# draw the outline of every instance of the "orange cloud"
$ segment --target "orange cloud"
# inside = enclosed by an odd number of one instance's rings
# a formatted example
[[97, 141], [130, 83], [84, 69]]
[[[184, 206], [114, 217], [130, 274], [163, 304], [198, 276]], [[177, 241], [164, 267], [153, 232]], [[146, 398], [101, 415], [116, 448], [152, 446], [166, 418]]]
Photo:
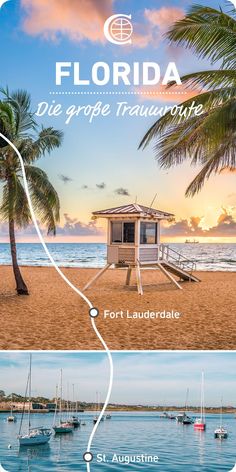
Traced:
[[168, 89], [165, 85], [161, 84], [155, 87], [153, 86], [148, 87], [148, 86], [139, 87], [134, 90], [140, 94], [140, 100], [152, 100], [152, 101], [156, 100], [164, 102], [176, 103], [180, 103], [192, 98], [201, 93], [201, 89], [190, 89], [182, 85], [177, 85], [172, 87]]
[[185, 13], [183, 12], [185, 11], [180, 8], [172, 7], [163, 7], [157, 10], [155, 10], [145, 9], [145, 16], [148, 21], [154, 26], [158, 26], [158, 27], [161, 31], [165, 31], [166, 30], [174, 23], [184, 17]]
[[[47, 39], [56, 40], [63, 35], [76, 42], [87, 40], [94, 42], [104, 42], [103, 26], [106, 19], [113, 14], [113, 6], [114, 0], [102, 0], [104, 1], [93, 0], [21, 0], [21, 5], [25, 12], [25, 16], [22, 26], [24, 31], [28, 34], [34, 36], [40, 35]], [[138, 23], [133, 23], [134, 31], [132, 39], [133, 47], [144, 48], [151, 44], [156, 45], [161, 41], [163, 31], [178, 19], [184, 16], [184, 12], [181, 8], [164, 7], [156, 10], [145, 9], [143, 13], [144, 22]], [[134, 13], [132, 18], [135, 19]]]
[[104, 38], [103, 31], [104, 20], [112, 14], [112, 4], [113, 0], [102, 0], [104, 1], [91, 0], [21, 0], [21, 5], [24, 9], [26, 14], [23, 24], [23, 30], [30, 35], [41, 35], [46, 38], [56, 40], [59, 35], [65, 35], [74, 41], [81, 41], [86, 39], [92, 41], [103, 42]]

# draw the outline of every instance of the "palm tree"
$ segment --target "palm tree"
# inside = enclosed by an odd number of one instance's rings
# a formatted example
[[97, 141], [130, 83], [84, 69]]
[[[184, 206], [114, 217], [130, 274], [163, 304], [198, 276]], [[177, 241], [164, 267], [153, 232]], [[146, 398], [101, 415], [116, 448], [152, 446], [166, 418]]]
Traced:
[[[48, 232], [55, 234], [56, 230], [56, 224], [59, 220], [59, 215], [60, 205], [58, 196], [56, 191], [50, 182], [45, 172], [34, 165], [35, 161], [45, 154], [50, 152], [61, 145], [63, 135], [61, 131], [56, 130], [51, 127], [47, 128], [38, 128], [35, 119], [35, 115], [31, 110], [31, 102], [29, 94], [26, 91], [18, 90], [10, 94], [8, 89], [5, 90], [1, 89], [2, 99], [0, 102], [0, 131], [4, 135], [16, 146], [21, 154], [24, 161], [26, 175], [33, 205], [38, 217], [42, 224], [46, 225]], [[16, 283], [16, 289], [18, 294], [28, 295], [28, 289], [23, 279], [17, 260], [17, 253], [15, 233], [15, 227], [23, 228], [31, 223], [31, 217], [23, 184], [20, 164], [19, 160], [11, 146], [7, 145], [5, 140], [0, 139], [0, 181], [2, 189], [2, 200], [0, 208], [0, 214], [3, 220], [8, 221], [11, 253], [13, 269]]]
[[[201, 59], [207, 59], [211, 61], [212, 69], [188, 74], [181, 78], [183, 84], [187, 87], [193, 86], [202, 89], [199, 94], [183, 103], [183, 107], [189, 107], [194, 99], [196, 105], [203, 105], [203, 113], [198, 116], [192, 115], [188, 118], [172, 116], [170, 111], [158, 120], [147, 132], [138, 146], [144, 148], [155, 138], [155, 151], [157, 160], [161, 168], [168, 168], [180, 164], [188, 158], [193, 166], [200, 165], [201, 169], [186, 190], [186, 196], [192, 196], [201, 189], [205, 181], [214, 173], [220, 173], [224, 168], [232, 172], [236, 167], [236, 18], [235, 11], [227, 13], [220, 10], [195, 4], [183, 19], [175, 23], [167, 33], [167, 39], [177, 45], [182, 45], [191, 50]], [[216, 65], [220, 68], [215, 69], [212, 65]], [[175, 84], [171, 83], [167, 87], [171, 87]]]

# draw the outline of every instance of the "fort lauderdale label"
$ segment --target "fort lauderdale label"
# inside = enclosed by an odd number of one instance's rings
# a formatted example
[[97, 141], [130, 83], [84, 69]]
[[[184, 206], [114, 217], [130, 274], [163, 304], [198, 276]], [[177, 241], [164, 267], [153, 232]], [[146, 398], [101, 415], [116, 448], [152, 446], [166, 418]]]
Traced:
[[140, 319], [172, 319], [177, 320], [181, 317], [181, 313], [177, 311], [173, 310], [169, 311], [164, 310], [162, 311], [153, 311], [149, 310], [143, 311], [139, 311], [121, 310], [117, 311], [105, 310], [103, 315], [104, 319], [110, 319], [114, 320], [123, 319], [135, 319], [133, 320]]

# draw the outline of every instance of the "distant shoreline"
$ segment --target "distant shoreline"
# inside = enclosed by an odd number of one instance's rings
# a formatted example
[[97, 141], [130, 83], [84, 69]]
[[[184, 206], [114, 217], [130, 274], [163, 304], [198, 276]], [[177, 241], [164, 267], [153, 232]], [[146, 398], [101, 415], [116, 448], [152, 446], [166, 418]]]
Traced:
[[[111, 406], [106, 409], [106, 412], [112, 413], [113, 412], [155, 412], [159, 413], [168, 412], [168, 413], [173, 412], [180, 412], [185, 411], [185, 406], [179, 407], [174, 406], [164, 407], [132, 406], [122, 406], [118, 405], [116, 406]], [[205, 407], [205, 413], [210, 414], [221, 414], [221, 407]], [[30, 413], [45, 414], [54, 413], [54, 410], [40, 409], [32, 409]], [[78, 409], [77, 413], [80, 414], [94, 412], [96, 411], [96, 405], [92, 405], [91, 407], [85, 408], [83, 411]], [[223, 407], [223, 414], [236, 414], [236, 407]], [[188, 409], [188, 413], [198, 414], [200, 410], [200, 406], [196, 407], [190, 406]], [[0, 409], [0, 414], [5, 414], [11, 411], [10, 407], [9, 409]], [[23, 410], [19, 409], [13, 409], [13, 413], [21, 414]], [[61, 411], [67, 412], [67, 408]]]

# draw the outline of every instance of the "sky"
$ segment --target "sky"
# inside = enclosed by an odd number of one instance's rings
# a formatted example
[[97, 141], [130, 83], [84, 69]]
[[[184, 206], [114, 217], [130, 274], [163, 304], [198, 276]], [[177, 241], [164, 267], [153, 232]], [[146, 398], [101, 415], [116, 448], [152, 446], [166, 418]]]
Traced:
[[[71, 78], [65, 79], [61, 87], [55, 85], [55, 62], [80, 62], [82, 79], [90, 78], [92, 65], [98, 61], [105, 61], [111, 66], [114, 61], [124, 61], [132, 66], [133, 62], [154, 61], [160, 65], [162, 78], [169, 62], [174, 61], [181, 75], [187, 73], [211, 67], [206, 61], [199, 60], [191, 53], [182, 48], [171, 47], [162, 37], [173, 22], [184, 16], [191, 3], [187, 0], [168, 0], [137, 2], [133, 0], [85, 0], [81, 2], [63, 0], [58, 7], [58, 0], [8, 0], [0, 10], [0, 41], [4, 46], [1, 51], [0, 86], [8, 86], [11, 90], [22, 88], [30, 91], [33, 109], [37, 110], [39, 102], [60, 104], [64, 112], [71, 105], [93, 105], [99, 100], [111, 106], [111, 114], [107, 116], [97, 116], [90, 124], [88, 117], [80, 115], [65, 124], [65, 115], [38, 117], [38, 123], [47, 126], [53, 126], [64, 131], [63, 145], [49, 156], [44, 156], [37, 164], [45, 170], [58, 192], [61, 203], [61, 220], [55, 241], [102, 242], [106, 240], [104, 221], [91, 222], [91, 211], [122, 205], [136, 201], [149, 206], [156, 193], [155, 207], [175, 214], [176, 222], [169, 227], [163, 228], [163, 240], [183, 241], [188, 237], [195, 237], [203, 241], [236, 242], [236, 207], [235, 174], [223, 174], [211, 178], [200, 193], [193, 198], [184, 198], [185, 189], [198, 170], [185, 164], [168, 171], [160, 170], [155, 159], [152, 144], [144, 151], [138, 151], [139, 142], [154, 121], [154, 117], [116, 116], [117, 102], [125, 100], [130, 106], [139, 105], [160, 107], [177, 103], [182, 99], [181, 95], [104, 95], [72, 95], [77, 91], [101, 92], [101, 87], [91, 84], [87, 86], [74, 86]], [[114, 13], [131, 14], [133, 27], [132, 45], [113, 45], [104, 38], [103, 27], [104, 21]], [[141, 86], [114, 86], [110, 84], [102, 87], [102, 91], [134, 92], [147, 90]], [[37, 241], [34, 229], [29, 228], [17, 234], [18, 241]], [[0, 241], [7, 241], [7, 225], [0, 221]], [[219, 2], [212, 0], [198, 1], [217, 8]], [[219, 4], [228, 11], [230, 3], [226, 0]], [[181, 89], [185, 98], [194, 91]], [[51, 95], [58, 91], [71, 93], [66, 95]], [[164, 91], [159, 85], [155, 92]]]
[[[225, 405], [236, 406], [236, 352], [230, 352], [142, 352], [143, 353], [134, 352], [132, 353], [113, 353], [114, 369], [115, 373], [111, 399], [111, 403], [153, 405], [171, 405], [181, 406], [185, 405], [186, 392], [189, 388], [189, 404], [198, 406], [200, 402], [201, 373], [204, 368], [205, 376], [205, 400], [207, 406], [219, 406], [222, 398]], [[100, 392], [101, 402], [105, 399], [109, 373], [107, 357], [104, 352], [75, 353], [34, 352], [32, 358], [32, 392], [34, 396], [42, 396], [53, 398], [55, 394], [56, 386], [59, 382], [60, 369], [63, 368], [63, 386], [65, 397], [67, 392], [67, 384], [69, 384], [69, 395], [72, 400], [72, 384], [74, 384], [75, 399], [88, 402], [96, 402], [96, 392]], [[7, 394], [15, 393], [24, 394], [28, 372], [29, 354], [21, 352], [0, 352], [0, 374], [1, 382], [0, 387]]]

